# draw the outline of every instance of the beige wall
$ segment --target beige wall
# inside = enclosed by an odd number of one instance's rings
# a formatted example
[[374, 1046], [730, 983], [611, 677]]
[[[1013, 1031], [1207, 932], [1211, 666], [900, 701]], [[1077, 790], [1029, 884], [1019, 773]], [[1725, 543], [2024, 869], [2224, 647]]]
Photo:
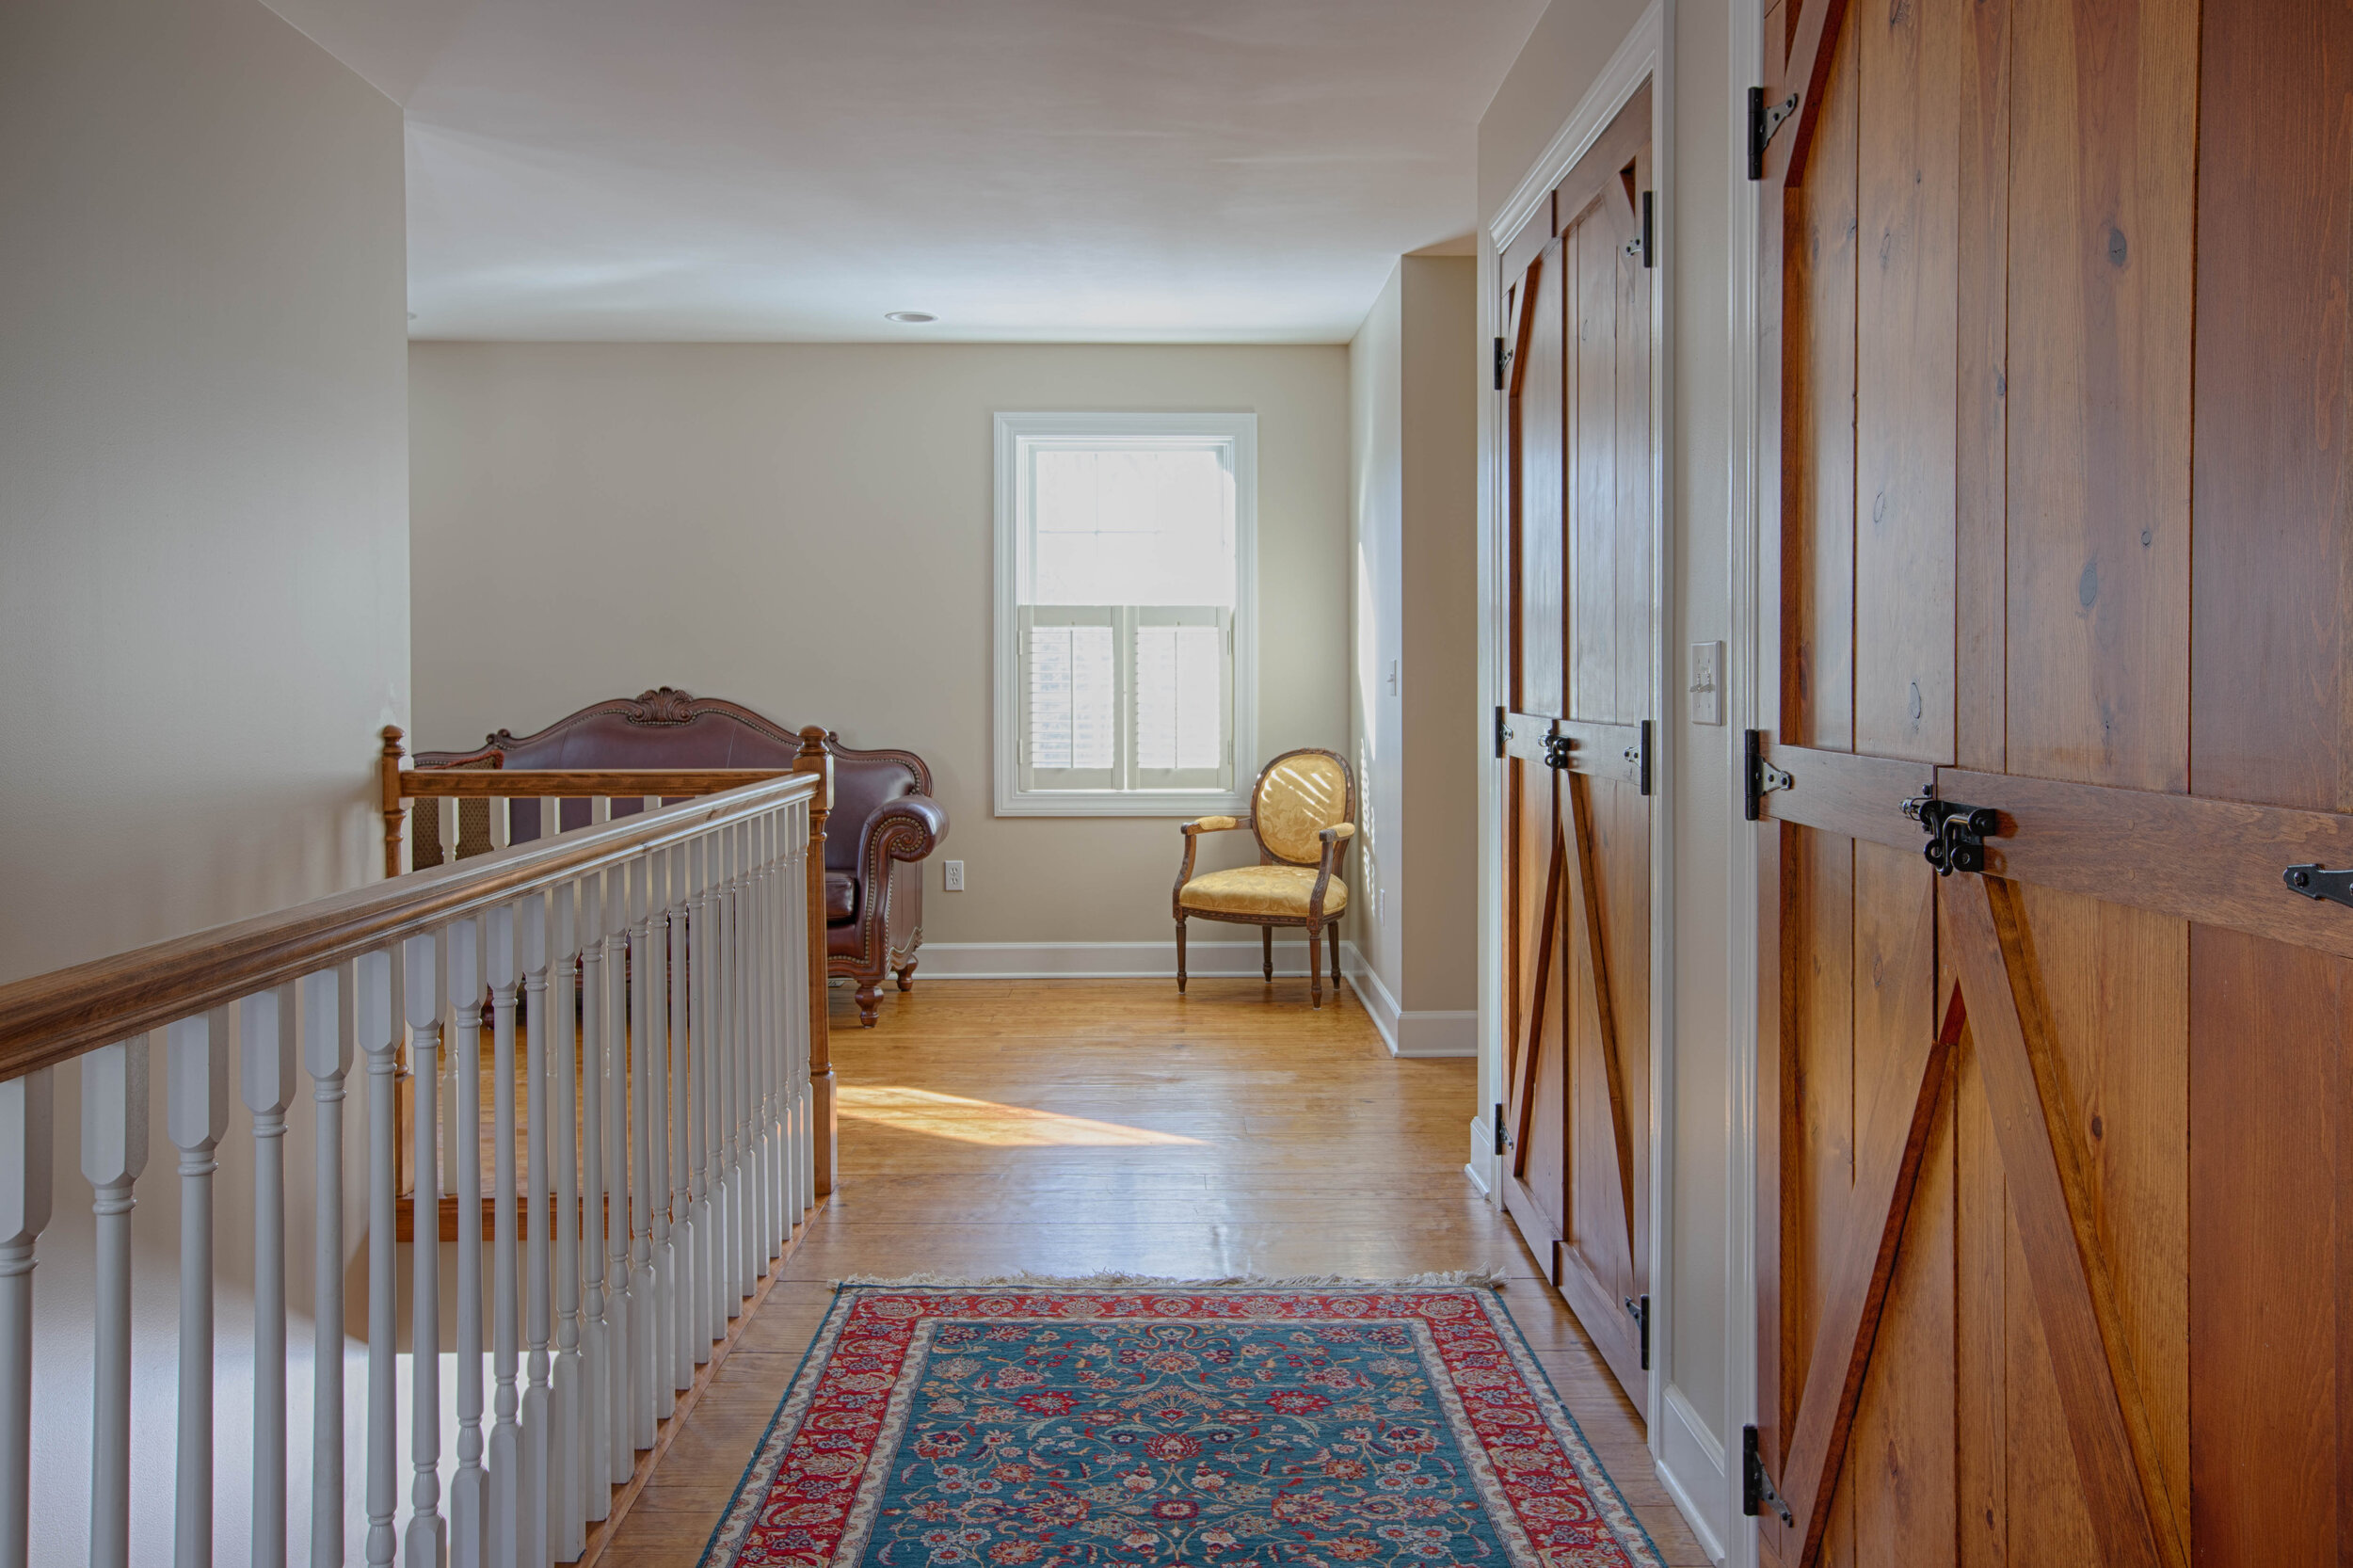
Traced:
[[[0, 8], [0, 981], [346, 888], [371, 874], [371, 733], [408, 716], [404, 183], [401, 111], [253, 0], [22, 0]], [[33, 1561], [87, 1561], [91, 1343], [91, 1193], [79, 1170], [79, 1073], [56, 1071], [53, 1224], [37, 1244]], [[163, 1046], [154, 1045], [148, 1164], [135, 1208], [134, 1561], [165, 1561], [171, 1538], [178, 1183], [163, 1118]], [[249, 1115], [233, 1107], [216, 1189], [221, 1435], [216, 1519], [224, 1560], [246, 1556], [252, 1208]], [[294, 1444], [308, 1453], [312, 1120], [306, 1104], [289, 1120]], [[308, 1508], [309, 1466], [298, 1460], [292, 1480], [297, 1539]]]
[[1352, 937], [1406, 1020], [1406, 1049], [1431, 1049], [1440, 1040], [1469, 1045], [1477, 990], [1477, 792], [1479, 785], [1477, 545], [1477, 263], [1469, 257], [1404, 256], [1350, 345], [1353, 614], [1353, 747], [1368, 790], [1364, 841], [1373, 892], [1352, 912]]
[[[1659, 235], [1666, 286], [1668, 690], [1660, 695], [1663, 797], [1658, 806], [1672, 849], [1665, 1069], [1668, 1093], [1658, 1116], [1667, 1149], [1662, 1364], [1667, 1432], [1653, 1432], [1667, 1468], [1716, 1540], [1737, 1548], [1738, 1444], [1750, 1396], [1731, 1349], [1752, 1334], [1736, 1256], [1746, 1188], [1734, 1179], [1731, 1131], [1743, 1121], [1729, 983], [1732, 932], [1730, 858], [1738, 848], [1732, 729], [1688, 724], [1683, 696], [1688, 645], [1731, 638], [1731, 390], [1739, 373], [1726, 328], [1733, 204], [1753, 199], [1732, 167], [1729, 113], [1751, 72], [1731, 69], [1732, 5], [1689, 3], [1666, 7], [1668, 136], [1659, 159], [1666, 183]], [[1481, 222], [1483, 230], [1581, 99], [1642, 12], [1634, 0], [1555, 0], [1507, 76], [1480, 129]], [[1482, 1103], [1500, 1096], [1498, 1056], [1482, 1063]], [[1496, 440], [1490, 397], [1482, 440]]]
[[[852, 744], [908, 746], [927, 759], [952, 825], [946, 848], [926, 867], [926, 944], [942, 970], [967, 943], [1154, 943], [1138, 963], [1172, 963], [1168, 897], [1181, 849], [1174, 820], [991, 816], [992, 414], [999, 409], [1254, 409], [1259, 418], [1260, 752], [1347, 744], [1347, 360], [1341, 347], [424, 344], [411, 350], [416, 741], [427, 747], [472, 745], [496, 728], [535, 728], [595, 699], [664, 684], [739, 700], [784, 723], [832, 725]], [[968, 891], [941, 892], [938, 859], [965, 860]], [[1205, 840], [1204, 867], [1236, 861], [1244, 844]], [[1197, 938], [1256, 940], [1244, 929], [1194, 928]]]

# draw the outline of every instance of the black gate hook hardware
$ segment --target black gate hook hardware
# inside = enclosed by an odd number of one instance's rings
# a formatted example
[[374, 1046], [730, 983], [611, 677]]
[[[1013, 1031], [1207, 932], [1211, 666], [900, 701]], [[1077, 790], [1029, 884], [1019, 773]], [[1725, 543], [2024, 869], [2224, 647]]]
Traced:
[[1572, 743], [1569, 737], [1556, 734], [1545, 738], [1544, 743], [1545, 760], [1548, 767], [1557, 770], [1564, 770], [1571, 766]]
[[2329, 871], [2315, 863], [2290, 865], [2283, 872], [2283, 881], [2290, 889], [2314, 901], [2328, 900], [2353, 908], [2353, 869]]
[[1906, 799], [1900, 807], [1903, 815], [1921, 824], [1930, 837], [1922, 853], [1943, 877], [1957, 872], [1982, 872], [1985, 863], [1983, 840], [1999, 831], [1999, 812], [1993, 808], [1972, 808], [1964, 804], [1939, 799], [1924, 790], [1924, 793]]

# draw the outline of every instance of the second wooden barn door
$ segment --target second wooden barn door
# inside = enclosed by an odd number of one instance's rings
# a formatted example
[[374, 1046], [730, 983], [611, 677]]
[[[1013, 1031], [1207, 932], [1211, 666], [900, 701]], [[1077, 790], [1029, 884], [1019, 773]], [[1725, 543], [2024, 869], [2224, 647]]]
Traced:
[[1513, 1045], [1505, 1206], [1639, 1408], [1648, 1364], [1649, 795], [1652, 634], [1651, 293], [1646, 202], [1650, 104], [1641, 90], [1551, 196], [1550, 220], [1525, 241], [1526, 264], [1513, 288], [1510, 360], [1513, 607], [1511, 710], [1498, 715], [1498, 743], [1507, 762], [1506, 883]]
[[2029, 1567], [2353, 1564], [2353, 526], [2349, 526], [2347, 283], [2353, 280], [2353, 13], [2339, 4], [2222, 0], [1784, 0], [1771, 10], [1757, 120], [1766, 215], [1767, 581], [1777, 667], [1750, 769], [1768, 953], [1760, 1009], [1759, 1418], [1745, 1470], [1768, 1562]]

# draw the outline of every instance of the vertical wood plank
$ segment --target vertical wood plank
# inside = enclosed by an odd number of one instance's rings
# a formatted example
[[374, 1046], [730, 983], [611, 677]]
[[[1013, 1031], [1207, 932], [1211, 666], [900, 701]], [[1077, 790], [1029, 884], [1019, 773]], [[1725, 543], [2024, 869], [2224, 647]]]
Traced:
[[1957, 1049], [1953, 1105], [1955, 1191], [1954, 1251], [1956, 1496], [1958, 1552], [1961, 1568], [2007, 1568], [2009, 1538], [2007, 1389], [2008, 1344], [2005, 1296], [2010, 1228], [2000, 1159], [1973, 1034], [1965, 1034]]
[[2178, 792], [2187, 783], [2189, 605], [2190, 336], [2198, 0], [2056, 0], [2014, 11], [2009, 267], [2036, 285], [2010, 291], [2009, 308], [2009, 764], [2025, 775]]
[[1953, 716], [1958, 67], [1966, 0], [1910, 0], [1904, 4], [1856, 10], [1857, 233], [1854, 476], [1854, 745], [1859, 751], [1929, 761], [1950, 760]]
[[1555, 717], [1564, 715], [1564, 495], [1562, 490], [1565, 424], [1563, 272], [1570, 259], [1565, 248], [1555, 244], [1535, 263], [1515, 365], [1512, 418], [1515, 439], [1516, 574], [1513, 633], [1514, 647], [1513, 708], [1517, 712]]
[[1955, 757], [1964, 766], [1997, 772], [2006, 766], [2007, 380], [2010, 0], [1974, 0], [1958, 43], [1958, 219], [1954, 239], [1957, 337], [1956, 398]]
[[1612, 221], [1620, 197], [1613, 178], [1570, 220], [1562, 235], [1562, 257], [1571, 265], [1566, 301], [1567, 450], [1566, 586], [1569, 704], [1566, 716], [1604, 720], [1614, 716], [1617, 637], [1617, 284], [1619, 250], [1629, 226]]
[[1783, 587], [1782, 733], [1799, 744], [1839, 751], [1854, 744], [1855, 355], [1857, 265], [1857, 24], [1851, 13], [1836, 40], [1803, 185], [1790, 193], [1783, 250], [1786, 321], [1783, 334]]
[[1853, 1178], [1853, 840], [1810, 829], [1785, 826], [1783, 884], [1784, 1134], [1781, 1245], [1783, 1421], [1785, 1432], [1793, 1426], [1845, 1225]]
[[2201, 1568], [2345, 1561], [2347, 1540], [2343, 1349], [2346, 1092], [2344, 1042], [2353, 1038], [2353, 993], [2345, 961], [2225, 930], [2199, 927], [2190, 936], [2190, 1371], [2198, 1426], [2190, 1457], [2193, 1541]]
[[[1858, 1561], [1933, 1568], [1954, 1560], [1954, 1155], [1948, 1063], [1929, 1128], [1855, 1418], [1849, 1463], [1864, 1480], [1855, 1490], [1855, 1544]], [[1856, 1099], [1865, 1104], [1890, 1090], [1911, 1092], [1899, 1075], [1917, 1072], [1917, 1043], [1937, 1028], [1932, 869], [1917, 855], [1862, 840], [1854, 845], [1856, 900], [1854, 1017]]]

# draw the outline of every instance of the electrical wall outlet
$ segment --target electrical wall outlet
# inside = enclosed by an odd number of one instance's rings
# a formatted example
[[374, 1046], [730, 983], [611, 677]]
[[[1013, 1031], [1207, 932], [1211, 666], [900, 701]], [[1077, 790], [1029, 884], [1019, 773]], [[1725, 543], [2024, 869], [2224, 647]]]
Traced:
[[965, 889], [965, 872], [964, 862], [959, 859], [950, 859], [942, 861], [943, 880], [943, 891], [960, 891]]
[[1724, 642], [1690, 644], [1688, 683], [1689, 721], [1696, 725], [1721, 726], [1726, 722], [1723, 693]]

